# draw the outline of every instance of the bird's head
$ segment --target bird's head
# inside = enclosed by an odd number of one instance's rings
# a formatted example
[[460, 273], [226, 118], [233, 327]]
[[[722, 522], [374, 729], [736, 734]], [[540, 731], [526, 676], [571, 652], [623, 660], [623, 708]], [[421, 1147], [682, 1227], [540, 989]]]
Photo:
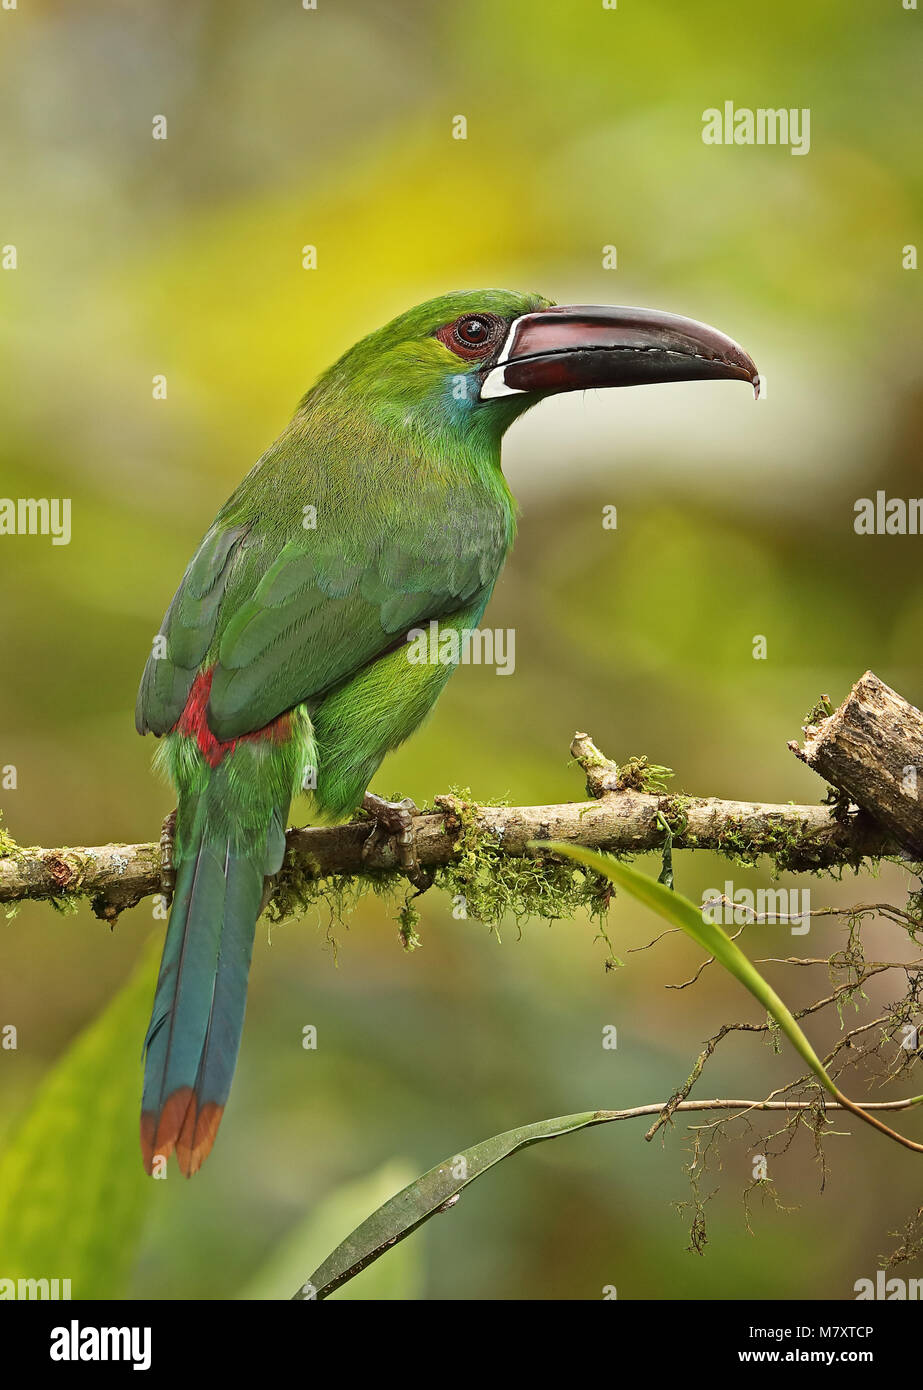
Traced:
[[388, 423], [428, 432], [453, 428], [498, 437], [524, 410], [546, 396], [575, 390], [693, 380], [728, 379], [749, 382], [759, 394], [759, 377], [753, 360], [735, 341], [705, 324], [673, 314], [639, 308], [594, 306], [556, 306], [542, 297], [501, 290], [455, 292], [417, 306], [355, 345], [321, 380], [306, 400], [359, 395]]

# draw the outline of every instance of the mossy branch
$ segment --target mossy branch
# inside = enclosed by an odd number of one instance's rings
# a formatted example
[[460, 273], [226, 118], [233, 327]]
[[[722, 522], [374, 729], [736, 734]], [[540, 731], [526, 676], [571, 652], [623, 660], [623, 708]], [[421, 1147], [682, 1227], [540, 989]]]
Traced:
[[[478, 804], [467, 794], [436, 797], [434, 808], [413, 819], [419, 864], [436, 872], [444, 887], [471, 896], [489, 878], [497, 903], [486, 919], [495, 921], [501, 906], [555, 917], [578, 902], [565, 894], [561, 876], [572, 876], [572, 868], [532, 847], [535, 841], [553, 840], [623, 855], [663, 849], [668, 832], [672, 851], [703, 849], [717, 852], [749, 864], [767, 855], [777, 871], [815, 872], [853, 867], [900, 852], [900, 842], [878, 820], [839, 795], [819, 805], [783, 805], [668, 794], [670, 770], [636, 757], [619, 766], [604, 756], [586, 733], [576, 734], [570, 752], [584, 772], [590, 800], [553, 805], [515, 806]], [[45, 899], [60, 907], [85, 897], [100, 918], [114, 923], [120, 912], [161, 891], [161, 848], [157, 842], [49, 849], [19, 846], [0, 830], [0, 902]], [[364, 860], [362, 848], [369, 833], [367, 822], [358, 821], [339, 826], [289, 829], [287, 858], [268, 904], [272, 916], [288, 915], [318, 896], [318, 884], [334, 882], [338, 894], [393, 884], [399, 875], [394, 847], [385, 840]], [[413, 922], [407, 921], [408, 942], [413, 940]], [[472, 915], [483, 915], [469, 902]]]

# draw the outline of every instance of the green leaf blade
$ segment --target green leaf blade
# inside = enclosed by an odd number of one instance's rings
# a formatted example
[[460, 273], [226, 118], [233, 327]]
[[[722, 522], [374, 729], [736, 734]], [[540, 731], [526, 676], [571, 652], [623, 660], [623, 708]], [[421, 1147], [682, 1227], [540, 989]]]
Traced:
[[445, 1160], [389, 1199], [351, 1233], [316, 1270], [294, 1296], [295, 1300], [322, 1300], [447, 1206], [473, 1181], [505, 1158], [525, 1147], [612, 1119], [610, 1112], [589, 1111], [527, 1125], [490, 1138]]
[[153, 1184], [143, 1171], [139, 1149], [137, 1119], [141, 1085], [140, 1035], [153, 996], [158, 952], [151, 948], [125, 986], [97, 1018], [75, 1040], [49, 1071], [0, 1160], [0, 1272], [5, 1280], [69, 1279], [73, 1299], [125, 1298]]

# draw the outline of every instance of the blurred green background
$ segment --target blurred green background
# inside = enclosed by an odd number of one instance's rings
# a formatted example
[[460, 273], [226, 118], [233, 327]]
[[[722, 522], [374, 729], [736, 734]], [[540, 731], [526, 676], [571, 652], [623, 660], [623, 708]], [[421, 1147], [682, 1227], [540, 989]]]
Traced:
[[[573, 302], [639, 303], [705, 318], [745, 344], [768, 382], [763, 402], [727, 382], [667, 386], [546, 402], [510, 432], [504, 466], [523, 508], [519, 538], [485, 620], [517, 632], [515, 676], [464, 667], [421, 733], [383, 767], [376, 789], [426, 799], [455, 785], [522, 803], [577, 799], [584, 789], [567, 756], [573, 730], [586, 728], [613, 758], [642, 753], [677, 770], [677, 789], [735, 798], [817, 801], [823, 786], [785, 748], [821, 690], [838, 702], [867, 667], [918, 703], [923, 699], [921, 538], [855, 536], [855, 498], [920, 494], [920, 273], [902, 268], [902, 247], [920, 240], [920, 16], [893, 0], [780, 0], [767, 8], [689, 1], [490, 0], [248, 4], [240, 0], [30, 4], [0, 14], [0, 243], [17, 246], [18, 269], [0, 273], [0, 493], [73, 498], [72, 544], [1, 538], [0, 764], [16, 764], [18, 789], [0, 793], [5, 827], [23, 845], [150, 840], [172, 803], [131, 723], [136, 686], [151, 640], [188, 558], [221, 502], [282, 426], [313, 376], [361, 335], [416, 302], [453, 288], [506, 285]], [[660, 927], [627, 900], [613, 907], [609, 932], [628, 967], [609, 975], [589, 922], [531, 923], [495, 938], [433, 891], [423, 900], [422, 949], [406, 955], [381, 904], [364, 902], [333, 955], [322, 914], [257, 935], [244, 1041], [232, 1102], [213, 1156], [198, 1178], [145, 1185], [135, 1144], [147, 983], [117, 1018], [118, 1096], [128, 1140], [82, 1172], [71, 1164], [107, 1108], [91, 1095], [36, 1150], [75, 1183], [59, 1249], [68, 1251], [88, 1219], [90, 1187], [105, 1223], [128, 1201], [139, 1254], [111, 1267], [104, 1249], [81, 1290], [177, 1299], [290, 1292], [355, 1220], [409, 1177], [491, 1133], [557, 1114], [666, 1099], [720, 1023], [758, 1015], [736, 985], [708, 971], [694, 990], [665, 990], [693, 973], [695, 949], [675, 936], [632, 956]], [[688, 1252], [683, 1130], [646, 1145], [636, 1121], [554, 1141], [508, 1161], [383, 1263], [379, 1294], [466, 1299], [644, 1297], [848, 1297], [920, 1202], [917, 1160], [868, 1131], [832, 1141], [825, 1191], [809, 1133], [769, 1167], [788, 1214], [757, 1204], [748, 1234], [741, 1197], [752, 1172], [742, 1132], [704, 1183], [711, 1239], [703, 1259]], [[111, 1001], [162, 929], [146, 902], [109, 930], [92, 917], [29, 904], [1, 929], [0, 1023], [18, 1026], [19, 1050], [0, 1052], [0, 1139], [15, 1135], [51, 1066]], [[811, 108], [811, 152], [702, 144], [702, 111], [723, 105]], [[745, 1037], [722, 1044], [696, 1094], [760, 1096], [795, 1075], [794, 1058]], [[794, 940], [781, 926], [747, 937], [751, 955], [830, 954], [845, 932], [830, 921]], [[691, 897], [725, 881], [762, 886], [768, 875], [685, 854], [676, 884]], [[902, 897], [907, 876], [888, 868], [878, 882], [811, 882], [815, 904]], [[773, 969], [770, 979], [795, 1006], [824, 991], [823, 971]], [[870, 1009], [897, 997], [901, 982], [886, 974], [868, 985]], [[879, 924], [867, 931], [869, 955], [900, 948]], [[819, 1047], [835, 1037], [836, 1019], [809, 1028]], [[318, 1027], [318, 1051], [300, 1047], [306, 1023]], [[618, 1026], [618, 1050], [602, 1050], [604, 1025]], [[154, 116], [168, 117], [168, 140], [151, 139]], [[167, 401], [152, 399], [152, 377], [166, 374]], [[302, 269], [304, 245], [317, 246], [317, 270]], [[607, 504], [618, 506], [618, 530], [602, 529]], [[767, 637], [768, 660], [752, 659], [755, 635]]]

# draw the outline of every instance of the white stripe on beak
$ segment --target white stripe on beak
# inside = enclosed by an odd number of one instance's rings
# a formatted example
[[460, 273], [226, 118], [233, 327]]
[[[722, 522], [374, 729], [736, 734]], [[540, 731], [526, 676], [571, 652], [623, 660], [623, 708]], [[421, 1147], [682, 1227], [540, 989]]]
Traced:
[[522, 390], [508, 386], [505, 380], [505, 369], [521, 320], [527, 315], [522, 315], [513, 320], [496, 363], [483, 381], [479, 395], [481, 399], [490, 399], [517, 394], [525, 394]]
[[479, 395], [481, 400], [497, 398], [519, 394], [526, 394], [521, 389], [510, 387], [505, 380], [506, 366], [496, 365], [488, 374], [482, 383]]

